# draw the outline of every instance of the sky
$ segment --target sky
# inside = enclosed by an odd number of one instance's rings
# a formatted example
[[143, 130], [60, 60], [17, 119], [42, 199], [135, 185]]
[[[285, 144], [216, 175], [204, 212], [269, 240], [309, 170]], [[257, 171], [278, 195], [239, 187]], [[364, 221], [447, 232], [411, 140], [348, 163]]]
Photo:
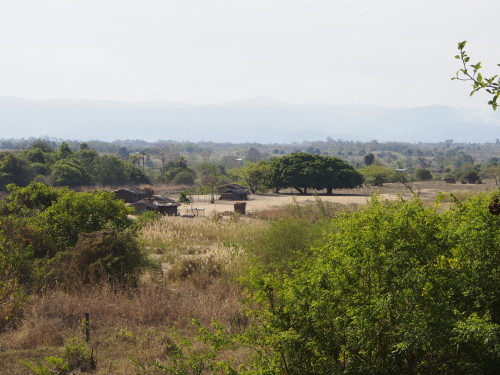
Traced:
[[407, 107], [439, 105], [485, 108], [488, 100], [486, 94], [469, 97], [469, 85], [450, 79], [460, 67], [455, 57], [457, 42], [468, 40], [467, 50], [473, 61], [483, 61], [484, 75], [492, 75], [499, 71], [500, 55], [498, 24], [500, 1], [495, 0], [156, 0], [0, 0], [0, 96], [34, 99], [91, 99], [129, 102], [172, 101], [193, 104], [213, 104], [262, 96], [290, 103], [369, 104], [387, 107]]

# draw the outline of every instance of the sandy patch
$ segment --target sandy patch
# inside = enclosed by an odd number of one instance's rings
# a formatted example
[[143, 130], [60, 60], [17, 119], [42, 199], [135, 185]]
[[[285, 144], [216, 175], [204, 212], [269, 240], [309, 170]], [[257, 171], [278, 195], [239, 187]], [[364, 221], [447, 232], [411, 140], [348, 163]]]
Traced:
[[[299, 203], [316, 203], [315, 196], [288, 195], [282, 194], [251, 194], [248, 201], [240, 201], [246, 203], [246, 212], [252, 212], [259, 211], [293, 203], [295, 201]], [[236, 201], [217, 200], [212, 205], [209, 201], [209, 196], [193, 196], [192, 208], [205, 209], [205, 216], [228, 211], [234, 211], [234, 205]], [[369, 200], [371, 196], [359, 195], [333, 195], [331, 196], [320, 196], [321, 201], [347, 205], [354, 204], [366, 204]], [[189, 206], [184, 205], [178, 209], [181, 214], [187, 213]]]

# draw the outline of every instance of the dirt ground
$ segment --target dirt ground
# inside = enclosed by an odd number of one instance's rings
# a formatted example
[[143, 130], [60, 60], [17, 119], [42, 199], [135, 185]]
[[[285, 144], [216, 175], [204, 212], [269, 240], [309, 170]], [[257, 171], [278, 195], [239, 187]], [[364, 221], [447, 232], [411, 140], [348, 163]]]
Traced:
[[[301, 203], [315, 202], [317, 195], [322, 201], [348, 205], [353, 204], [366, 204], [371, 198], [372, 194], [377, 194], [381, 197], [387, 199], [397, 199], [398, 196], [409, 197], [412, 195], [412, 191], [417, 194], [424, 200], [433, 200], [440, 192], [461, 195], [471, 193], [491, 191], [499, 188], [495, 184], [495, 180], [487, 181], [479, 185], [464, 184], [447, 184], [443, 181], [438, 181], [416, 182], [411, 185], [411, 190], [400, 183], [387, 184], [381, 187], [372, 187], [344, 190], [337, 190], [334, 194], [329, 196], [321, 192], [317, 192], [317, 194], [305, 195], [295, 194], [289, 190], [276, 194], [269, 193], [265, 194], [251, 194], [246, 202], [246, 211], [249, 213], [270, 209], [295, 202]], [[193, 203], [190, 205], [184, 205], [178, 209], [181, 215], [192, 213], [189, 208], [199, 209], [202, 216], [209, 216], [217, 213], [230, 212], [234, 211], [234, 207], [235, 201], [217, 200], [212, 205], [209, 195], [192, 195]], [[179, 198], [172, 195], [171, 198], [176, 199]]]

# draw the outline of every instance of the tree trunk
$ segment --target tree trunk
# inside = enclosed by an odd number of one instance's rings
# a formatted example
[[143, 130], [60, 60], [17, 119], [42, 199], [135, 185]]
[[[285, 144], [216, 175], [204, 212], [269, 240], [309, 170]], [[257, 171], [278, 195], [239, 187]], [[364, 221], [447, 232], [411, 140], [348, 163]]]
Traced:
[[305, 193], [301, 188], [295, 187], [293, 188], [299, 192], [299, 194], [304, 195]]
[[327, 195], [332, 195], [333, 188], [332, 187], [328, 187], [326, 188], [327, 192]]

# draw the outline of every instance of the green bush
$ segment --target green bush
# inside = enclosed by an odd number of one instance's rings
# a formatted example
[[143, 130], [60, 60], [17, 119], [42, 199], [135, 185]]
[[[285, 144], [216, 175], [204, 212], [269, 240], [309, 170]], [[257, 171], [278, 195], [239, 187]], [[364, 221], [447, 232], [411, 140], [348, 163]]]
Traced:
[[74, 247], [60, 253], [50, 263], [51, 278], [59, 284], [70, 286], [98, 282], [104, 279], [134, 285], [142, 271], [151, 265], [138, 243], [137, 239], [128, 233], [111, 230], [88, 233], [80, 233], [77, 243]]
[[86, 193], [78, 193], [71, 191], [67, 191], [49, 207], [36, 218], [36, 225], [44, 230], [49, 237], [56, 243], [59, 249], [75, 245], [78, 239], [79, 233], [89, 233], [105, 229], [109, 229], [124, 230], [133, 226], [133, 222], [128, 216], [132, 211], [120, 200], [115, 200], [113, 194], [105, 191], [97, 191]]
[[145, 211], [137, 216], [136, 221], [136, 225], [138, 228], [142, 228], [153, 222], [157, 221], [158, 220], [163, 216], [157, 212], [147, 210], [149, 211]]
[[259, 353], [259, 368], [267, 374], [466, 374], [492, 374], [500, 367], [500, 229], [500, 217], [489, 212], [488, 206], [499, 193], [477, 195], [464, 202], [458, 202], [448, 211], [440, 211], [437, 206], [427, 207], [419, 200], [389, 202], [375, 199], [367, 206], [353, 213], [346, 213], [333, 221], [332, 226], [335, 230], [328, 234], [326, 243], [311, 252], [309, 256], [294, 264], [290, 273], [253, 273], [249, 280], [249, 290], [253, 292], [253, 307], [257, 302], [261, 308], [254, 311], [252, 339]]
[[417, 180], [420, 181], [425, 181], [432, 180], [433, 177], [430, 170], [422, 168], [420, 168], [416, 170], [415, 175]]
[[302, 258], [309, 254], [311, 247], [320, 243], [323, 236], [323, 222], [313, 223], [307, 220], [295, 217], [285, 217], [275, 221], [271, 222], [268, 228], [257, 234], [248, 241], [245, 246], [256, 259], [261, 264], [271, 269], [282, 269], [290, 266], [291, 262]]
[[72, 337], [65, 343], [63, 352], [61, 356], [53, 356], [45, 357], [45, 363], [38, 362], [36, 364], [26, 361], [19, 362], [35, 374], [40, 375], [67, 375], [71, 374], [89, 372], [96, 369], [96, 363], [91, 350], [84, 341], [75, 337]]
[[22, 313], [22, 308], [26, 298], [26, 290], [32, 280], [32, 266], [33, 253], [27, 235], [26, 227], [19, 221], [11, 217], [4, 217], [0, 216], [0, 331], [4, 330], [6, 326]]

